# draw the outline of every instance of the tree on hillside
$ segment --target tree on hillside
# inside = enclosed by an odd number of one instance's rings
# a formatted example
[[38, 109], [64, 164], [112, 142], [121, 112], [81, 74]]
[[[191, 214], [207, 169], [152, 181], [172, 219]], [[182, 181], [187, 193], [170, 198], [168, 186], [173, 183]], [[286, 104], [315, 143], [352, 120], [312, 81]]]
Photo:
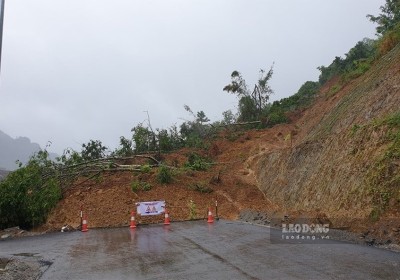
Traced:
[[233, 71], [231, 75], [231, 83], [225, 86], [223, 90], [237, 95], [240, 99], [239, 100], [239, 120], [244, 121], [250, 121], [254, 120], [259, 119], [262, 113], [268, 102], [269, 98], [273, 91], [268, 82], [272, 78], [273, 72], [273, 64], [268, 71], [261, 69], [259, 78], [252, 91], [249, 91], [246, 83], [239, 71]]
[[204, 139], [209, 131], [210, 125], [206, 123], [210, 121], [209, 119], [204, 112], [205, 111], [200, 111], [195, 114], [188, 105], [184, 105], [184, 109], [195, 119], [191, 121], [189, 120], [181, 124], [180, 129], [180, 133], [182, 138], [187, 146], [192, 147], [198, 147], [202, 146]]
[[101, 141], [97, 140], [91, 140], [86, 144], [82, 144], [82, 148], [81, 155], [83, 160], [86, 161], [103, 158], [106, 154], [104, 153], [107, 151], [107, 147], [103, 146]]
[[114, 151], [114, 155], [117, 156], [125, 157], [132, 156], [134, 153], [133, 144], [132, 140], [128, 139], [123, 136], [121, 136], [120, 139], [120, 146]]
[[319, 82], [322, 86], [329, 80], [334, 77], [346, 73], [350, 72], [356, 69], [360, 63], [364, 61], [369, 59], [373, 59], [375, 54], [376, 50], [375, 40], [364, 38], [363, 40], [358, 42], [353, 48], [351, 48], [344, 59], [341, 57], [336, 56], [335, 58], [329, 66], [321, 66], [316, 68], [321, 72], [319, 78]]
[[378, 24], [377, 29], [376, 27], [377, 34], [381, 35], [386, 33], [386, 32], [394, 29], [396, 25], [400, 23], [400, 0], [386, 0], [386, 1], [385, 5], [380, 7], [381, 12], [378, 16], [368, 15], [367, 16], [370, 20], [371, 21]]
[[133, 136], [134, 148], [135, 153], [140, 153], [152, 151], [156, 150], [157, 143], [156, 142], [156, 136], [152, 131], [150, 128], [144, 126], [143, 123], [140, 123], [130, 130], [133, 132]]
[[350, 68], [355, 65], [353, 64], [360, 60], [370, 58], [374, 55], [376, 50], [375, 45], [375, 40], [367, 38], [365, 38], [361, 41], [357, 42], [357, 44], [346, 53], [346, 68]]

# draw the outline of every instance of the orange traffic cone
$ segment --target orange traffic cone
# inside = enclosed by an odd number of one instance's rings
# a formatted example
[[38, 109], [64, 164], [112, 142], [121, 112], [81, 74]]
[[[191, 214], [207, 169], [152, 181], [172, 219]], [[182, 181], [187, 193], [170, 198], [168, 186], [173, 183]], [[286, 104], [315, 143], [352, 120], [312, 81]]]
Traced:
[[82, 222], [82, 227], [81, 231], [83, 232], [87, 232], [88, 231], [87, 220], [87, 215], [84, 215]]
[[170, 225], [170, 219], [168, 210], [165, 208], [165, 218], [164, 225]]
[[209, 207], [208, 215], [208, 219], [207, 222], [209, 223], [213, 223], [214, 221], [213, 215], [212, 214], [211, 207]]
[[131, 213], [130, 226], [131, 230], [132, 229], [136, 228], [135, 216], [135, 212], [133, 210]]

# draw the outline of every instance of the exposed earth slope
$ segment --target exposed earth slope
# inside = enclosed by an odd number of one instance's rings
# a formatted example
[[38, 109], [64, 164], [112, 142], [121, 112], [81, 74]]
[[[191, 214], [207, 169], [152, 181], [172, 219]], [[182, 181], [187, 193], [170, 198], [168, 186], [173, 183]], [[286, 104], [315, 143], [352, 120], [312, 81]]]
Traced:
[[[164, 185], [157, 183], [155, 170], [145, 174], [128, 172], [108, 173], [96, 179], [79, 181], [65, 191], [64, 198], [52, 212], [44, 228], [57, 229], [66, 224], [77, 227], [79, 223], [79, 211], [82, 204], [89, 217], [89, 225], [94, 227], [128, 225], [130, 211], [134, 208], [134, 202], [152, 200], [166, 200], [173, 219], [189, 219], [189, 200], [195, 201], [198, 218], [205, 217], [207, 207], [212, 206], [218, 200], [218, 215], [234, 220], [242, 209], [255, 209], [279, 217], [316, 215], [328, 217], [334, 225], [362, 232], [366, 236], [371, 234], [385, 240], [400, 241], [400, 224], [398, 219], [400, 210], [400, 166], [398, 144], [400, 101], [400, 45], [374, 64], [366, 74], [345, 84], [335, 79], [325, 86], [317, 96], [313, 105], [304, 111], [293, 115], [291, 124], [279, 125], [269, 129], [245, 131], [227, 131], [211, 144], [206, 151], [198, 151], [212, 158], [214, 163], [206, 172], [176, 168], [173, 183]], [[182, 167], [191, 151], [184, 150], [164, 155], [163, 162], [171, 166]], [[149, 191], [131, 192], [132, 181], [148, 182], [152, 187]], [[199, 192], [210, 189], [211, 193]], [[140, 222], [150, 222], [143, 218]]]

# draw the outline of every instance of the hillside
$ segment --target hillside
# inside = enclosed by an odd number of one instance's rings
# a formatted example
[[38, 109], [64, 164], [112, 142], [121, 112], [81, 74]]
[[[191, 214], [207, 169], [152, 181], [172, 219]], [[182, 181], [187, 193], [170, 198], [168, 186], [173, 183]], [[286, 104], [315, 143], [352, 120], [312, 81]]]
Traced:
[[334, 80], [323, 88], [314, 105], [306, 111], [295, 123], [293, 146], [258, 153], [248, 162], [255, 173], [261, 190], [282, 209], [293, 211], [313, 211], [325, 213], [338, 225], [366, 228], [369, 223], [381, 219], [387, 221], [379, 229], [379, 234], [382, 238], [399, 237], [400, 191], [399, 132], [400, 122], [400, 46], [397, 47], [377, 62], [366, 74], [347, 84], [338, 92], [332, 90], [336, 85]]
[[[236, 219], [242, 209], [254, 209], [282, 219], [283, 215], [311, 217], [316, 215], [329, 218], [334, 227], [345, 227], [368, 236], [378, 237], [382, 242], [400, 242], [400, 232], [399, 154], [400, 64], [400, 45], [379, 60], [363, 76], [344, 84], [337, 90], [339, 81], [334, 79], [325, 85], [316, 98], [313, 105], [304, 111], [294, 115], [290, 124], [277, 125], [269, 129], [242, 131], [226, 131], [204, 151], [197, 151], [211, 158], [214, 164], [204, 172], [178, 168], [174, 172], [174, 181], [170, 184], [159, 184], [156, 179], [156, 169], [147, 173], [121, 172], [104, 173], [101, 177], [80, 180], [64, 191], [64, 198], [53, 211], [43, 229], [58, 229], [66, 223], [76, 228], [79, 224], [79, 210], [82, 204], [89, 217], [89, 226], [94, 227], [128, 225], [130, 212], [138, 201], [166, 199], [173, 220], [189, 219], [189, 200], [195, 201], [198, 218], [205, 217], [207, 207], [212, 206], [218, 200], [218, 215], [224, 218]], [[186, 149], [163, 155], [163, 162], [171, 166], [182, 167], [192, 151]], [[149, 191], [130, 191], [133, 181], [146, 182], [152, 186]], [[140, 218], [140, 222], [150, 222]]]

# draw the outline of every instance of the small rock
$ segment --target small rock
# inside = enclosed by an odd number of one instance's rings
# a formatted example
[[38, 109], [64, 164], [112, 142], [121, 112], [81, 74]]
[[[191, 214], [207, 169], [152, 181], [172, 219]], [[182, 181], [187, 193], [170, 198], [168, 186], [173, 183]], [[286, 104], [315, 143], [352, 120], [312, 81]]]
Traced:
[[375, 244], [376, 240], [377, 239], [373, 238], [371, 239], [365, 240], [365, 243], [370, 246], [373, 246]]
[[16, 227], [8, 228], [3, 231], [7, 232], [13, 232], [21, 230], [20, 229], [18, 226]]
[[73, 227], [69, 225], [65, 225], [61, 228], [61, 232], [68, 232], [73, 230]]
[[12, 235], [8, 234], [5, 234], [1, 236], [1, 239], [5, 239], [10, 237]]

